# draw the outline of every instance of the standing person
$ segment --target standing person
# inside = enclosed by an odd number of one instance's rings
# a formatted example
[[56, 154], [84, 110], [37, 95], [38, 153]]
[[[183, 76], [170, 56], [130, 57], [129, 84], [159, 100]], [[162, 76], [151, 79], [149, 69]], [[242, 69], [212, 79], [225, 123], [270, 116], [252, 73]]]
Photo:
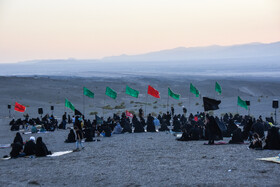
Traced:
[[83, 135], [82, 131], [76, 126], [75, 125], [74, 129], [76, 133], [76, 151], [80, 150], [79, 149], [79, 144], [82, 150], [83, 148], [84, 150], [84, 147], [82, 143]]
[[206, 130], [208, 137], [208, 141], [209, 139], [208, 143], [209, 145], [213, 145], [214, 143], [215, 138], [217, 137], [221, 137], [221, 131], [218, 125], [213, 116], [206, 115]]

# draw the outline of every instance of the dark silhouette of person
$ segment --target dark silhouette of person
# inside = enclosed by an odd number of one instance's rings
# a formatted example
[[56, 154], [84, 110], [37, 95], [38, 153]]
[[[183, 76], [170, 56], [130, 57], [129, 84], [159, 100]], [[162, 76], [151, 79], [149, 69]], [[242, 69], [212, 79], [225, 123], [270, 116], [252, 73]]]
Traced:
[[262, 149], [262, 141], [257, 133], [254, 133], [253, 136], [253, 140], [249, 146], [249, 148], [254, 149]]
[[132, 128], [129, 121], [128, 120], [124, 120], [124, 124], [123, 128], [122, 133], [129, 132], [127, 133], [132, 133]]
[[16, 142], [11, 144], [12, 148], [11, 152], [10, 153], [10, 157], [12, 158], [16, 158], [25, 156], [25, 153], [21, 152], [23, 151], [23, 147], [21, 143], [20, 145], [20, 142]]
[[212, 116], [206, 115], [206, 119], [207, 121], [206, 125], [206, 129], [208, 137], [208, 144], [214, 144], [214, 140], [218, 138], [219, 136], [219, 140], [222, 136], [222, 133], [214, 117]]
[[166, 119], [162, 119], [161, 127], [157, 130], [162, 131], [169, 131], [169, 129], [166, 122]]
[[23, 152], [24, 152], [26, 156], [35, 155], [36, 150], [35, 137], [31, 136], [29, 141], [25, 144]]
[[259, 138], [263, 139], [265, 135], [264, 134], [264, 126], [262, 122], [258, 119], [256, 123], [254, 123], [251, 130], [253, 133], [257, 133], [259, 136]]
[[144, 132], [144, 128], [142, 124], [140, 122], [135, 115], [134, 115], [132, 119], [132, 123], [134, 127], [134, 133], [139, 133]]
[[47, 148], [45, 144], [42, 140], [42, 137], [38, 137], [36, 142], [36, 146], [35, 155], [38, 157], [43, 157], [51, 154], [51, 153]]
[[65, 139], [65, 143], [75, 143], [76, 141], [76, 139], [75, 134], [73, 129], [70, 129], [70, 131], [66, 140]]
[[174, 115], [173, 120], [173, 127], [172, 131], [177, 132], [181, 132], [181, 124], [176, 115], [175, 117]]
[[276, 150], [280, 150], [280, 132], [278, 127], [272, 127], [272, 128], [268, 130], [268, 132], [265, 142], [266, 143], [264, 147], [264, 149]]
[[243, 137], [242, 136], [242, 132], [240, 128], [237, 128], [237, 129], [233, 131], [232, 139], [228, 142], [231, 144], [239, 144], [244, 143]]
[[153, 121], [154, 119], [151, 115], [151, 114], [148, 115], [147, 124], [147, 132], [156, 132], [155, 126]]
[[22, 137], [19, 132], [17, 132], [15, 137], [13, 143], [17, 143], [18, 141], [23, 147], [23, 141]]

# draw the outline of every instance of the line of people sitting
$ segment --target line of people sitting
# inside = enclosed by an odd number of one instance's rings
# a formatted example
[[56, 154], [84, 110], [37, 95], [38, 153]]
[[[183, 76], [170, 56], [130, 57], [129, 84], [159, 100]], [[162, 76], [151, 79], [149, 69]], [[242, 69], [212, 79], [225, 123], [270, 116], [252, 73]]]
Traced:
[[[26, 129], [34, 127], [37, 127], [37, 129], [41, 129], [42, 128], [46, 131], [54, 131], [57, 127], [58, 122], [53, 115], [49, 116], [47, 113], [42, 119], [38, 118], [40, 117], [36, 118], [29, 119], [29, 115], [27, 113], [25, 116], [25, 119], [23, 120], [20, 118], [16, 120], [14, 119], [11, 120], [9, 124], [11, 127], [11, 131], [17, 131], [21, 129]], [[33, 134], [34, 132], [34, 128], [33, 129]]]
[[43, 157], [51, 154], [44, 142], [43, 143], [42, 137], [38, 137], [35, 143], [35, 137], [33, 136], [30, 137], [29, 141], [25, 142], [23, 142], [23, 140], [19, 132], [17, 132], [13, 142], [11, 145], [12, 147], [12, 151], [11, 149], [10, 156], [11, 158], [15, 158], [29, 156]]

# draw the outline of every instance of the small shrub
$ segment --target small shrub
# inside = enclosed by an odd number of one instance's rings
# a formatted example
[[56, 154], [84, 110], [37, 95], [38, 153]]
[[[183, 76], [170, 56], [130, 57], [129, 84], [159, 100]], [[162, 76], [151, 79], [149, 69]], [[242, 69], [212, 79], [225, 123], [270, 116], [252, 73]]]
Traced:
[[134, 102], [135, 101], [130, 101], [130, 104], [133, 104]]
[[197, 101], [195, 105], [198, 106], [199, 104]]
[[123, 101], [121, 104], [114, 107], [114, 109], [124, 109], [125, 107], [125, 103]]
[[99, 113], [95, 111], [94, 112], [90, 112], [89, 115], [97, 115]]
[[105, 105], [107, 106], [103, 106], [102, 109], [112, 110], [113, 108], [109, 105]]

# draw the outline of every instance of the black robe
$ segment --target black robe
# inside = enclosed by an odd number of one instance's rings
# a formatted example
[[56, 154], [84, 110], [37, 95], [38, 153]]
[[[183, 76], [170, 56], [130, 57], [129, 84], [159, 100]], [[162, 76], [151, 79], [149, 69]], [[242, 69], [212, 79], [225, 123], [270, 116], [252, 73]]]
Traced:
[[38, 157], [43, 157], [47, 155], [51, 154], [48, 150], [44, 142], [43, 142], [41, 137], [38, 137], [37, 139], [36, 146], [35, 155]]
[[68, 135], [68, 137], [65, 141], [65, 143], [72, 143], [76, 142], [76, 139], [75, 134], [73, 129], [71, 129]]
[[36, 143], [35, 145], [34, 141], [31, 140], [27, 142], [24, 147], [24, 151], [23, 151], [26, 155], [27, 156], [31, 155], [35, 155], [36, 149]]
[[12, 144], [12, 149], [10, 153], [11, 158], [17, 158], [22, 150], [22, 145], [18, 142]]

